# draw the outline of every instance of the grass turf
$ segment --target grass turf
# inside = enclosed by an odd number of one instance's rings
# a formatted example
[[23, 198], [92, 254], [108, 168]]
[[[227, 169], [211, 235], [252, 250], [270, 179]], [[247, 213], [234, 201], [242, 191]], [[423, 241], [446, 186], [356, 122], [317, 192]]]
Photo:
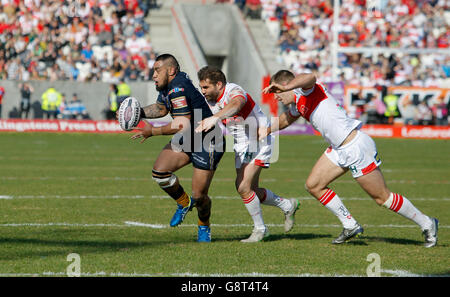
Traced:
[[[82, 275], [149, 275], [164, 276], [203, 275], [207, 276], [250, 275], [300, 276], [319, 275], [365, 275], [368, 265], [367, 256], [372, 253], [380, 254], [382, 276], [401, 275], [449, 275], [450, 259], [449, 241], [450, 177], [449, 141], [427, 140], [375, 139], [383, 163], [381, 168], [391, 190], [405, 195], [423, 212], [440, 220], [439, 245], [429, 250], [422, 247], [423, 237], [418, 226], [402, 217], [376, 205], [353, 180], [349, 172], [330, 186], [337, 192], [353, 215], [366, 229], [362, 237], [336, 247], [330, 243], [341, 231], [339, 221], [304, 190], [304, 183], [315, 161], [327, 147], [319, 136], [280, 136], [280, 158], [261, 174], [260, 185], [286, 197], [299, 197], [301, 205], [296, 217], [296, 225], [290, 233], [284, 234], [282, 225], [284, 217], [279, 209], [263, 205], [264, 218], [270, 229], [271, 235], [267, 241], [254, 244], [243, 244], [238, 241], [248, 236], [252, 229], [252, 221], [234, 188], [235, 169], [233, 153], [226, 153], [217, 171], [210, 190], [213, 201], [211, 244], [196, 244], [197, 220], [196, 211], [189, 213], [184, 223], [176, 228], [169, 228], [168, 223], [175, 209], [175, 203], [150, 179], [152, 164], [162, 147], [169, 141], [169, 137], [157, 137], [149, 139], [143, 144], [129, 140], [129, 134], [111, 135], [23, 133], [2, 133], [0, 138], [0, 275], [64, 275], [68, 266], [67, 255], [74, 252], [80, 254]], [[190, 192], [192, 167], [189, 165], [177, 172], [183, 187]]]

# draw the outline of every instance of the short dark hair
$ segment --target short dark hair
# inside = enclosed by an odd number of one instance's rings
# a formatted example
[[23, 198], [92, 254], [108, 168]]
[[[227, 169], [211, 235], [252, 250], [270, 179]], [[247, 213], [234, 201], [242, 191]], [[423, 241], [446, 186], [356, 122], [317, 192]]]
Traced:
[[180, 70], [180, 66], [178, 62], [174, 56], [170, 54], [161, 54], [156, 58], [155, 62], [159, 61], [168, 62], [167, 65], [176, 68], [176, 69], [177, 74]]
[[287, 70], [280, 70], [277, 72], [271, 77], [270, 82], [271, 83], [284, 83], [289, 82], [295, 78], [295, 76], [291, 71]]
[[227, 83], [225, 75], [220, 69], [212, 66], [205, 66], [198, 71], [198, 77], [199, 81], [203, 81], [204, 80], [209, 79], [212, 84], [216, 84], [217, 82], [221, 82], [225, 85]]

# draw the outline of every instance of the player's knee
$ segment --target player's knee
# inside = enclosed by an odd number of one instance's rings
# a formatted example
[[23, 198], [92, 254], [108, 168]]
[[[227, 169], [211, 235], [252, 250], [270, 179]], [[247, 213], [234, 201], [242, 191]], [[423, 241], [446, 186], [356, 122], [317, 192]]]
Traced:
[[246, 182], [242, 181], [238, 183], [236, 183], [236, 189], [239, 194], [241, 197], [245, 197], [247, 196], [252, 192], [251, 183]]
[[314, 195], [314, 193], [318, 191], [318, 184], [315, 180], [308, 178], [305, 183], [305, 188], [309, 193]]
[[152, 170], [152, 179], [163, 189], [169, 188], [175, 185], [177, 181], [177, 177], [171, 172], [165, 172], [154, 170]]
[[195, 205], [199, 211], [205, 208], [210, 208], [211, 202], [211, 200], [207, 194], [201, 194], [193, 192], [192, 195], [192, 197], [195, 201]]
[[372, 196], [373, 199], [378, 206], [383, 206], [387, 200], [388, 200], [391, 193], [389, 192], [385, 192], [387, 193], [381, 193], [375, 196]]

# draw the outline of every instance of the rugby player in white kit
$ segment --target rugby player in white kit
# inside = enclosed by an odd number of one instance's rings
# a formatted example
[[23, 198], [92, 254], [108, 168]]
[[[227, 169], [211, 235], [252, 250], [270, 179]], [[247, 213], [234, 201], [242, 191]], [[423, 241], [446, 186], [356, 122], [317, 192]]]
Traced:
[[264, 137], [275, 131], [283, 129], [293, 123], [301, 116], [311, 123], [314, 127], [330, 145], [316, 163], [306, 181], [306, 190], [339, 218], [344, 228], [342, 232], [332, 243], [340, 244], [364, 232], [363, 228], [352, 216], [336, 193], [327, 186], [350, 169], [354, 179], [374, 200], [377, 204], [385, 207], [411, 220], [420, 226], [425, 238], [425, 247], [434, 247], [437, 243], [438, 220], [427, 216], [422, 213], [405, 197], [399, 194], [391, 192], [386, 185], [384, 178], [379, 168], [381, 161], [378, 156], [375, 143], [372, 138], [360, 130], [362, 123], [358, 120], [348, 117], [345, 111], [327, 91], [325, 87], [316, 82], [316, 77], [312, 74], [300, 74], [296, 76], [288, 70], [281, 70], [272, 76], [270, 84], [262, 93], [275, 93], [275, 98], [290, 108], [280, 116], [278, 123], [272, 123], [271, 127], [259, 131], [260, 137]]
[[251, 97], [243, 88], [236, 84], [227, 82], [224, 73], [218, 68], [207, 66], [199, 70], [198, 75], [201, 91], [210, 105], [213, 116], [200, 121], [196, 132], [206, 131], [212, 128], [220, 121], [224, 123], [230, 133], [234, 138], [235, 164], [237, 176], [235, 186], [254, 222], [254, 229], [249, 238], [240, 241], [245, 242], [257, 242], [262, 240], [270, 234], [264, 222], [261, 209], [261, 204], [277, 206], [285, 213], [285, 232], [290, 231], [294, 224], [294, 216], [299, 206], [298, 200], [293, 198], [287, 199], [278, 196], [268, 189], [259, 187], [259, 178], [262, 168], [268, 168], [274, 147], [274, 137], [270, 134], [259, 142], [257, 134], [259, 127], [270, 125], [270, 121]]

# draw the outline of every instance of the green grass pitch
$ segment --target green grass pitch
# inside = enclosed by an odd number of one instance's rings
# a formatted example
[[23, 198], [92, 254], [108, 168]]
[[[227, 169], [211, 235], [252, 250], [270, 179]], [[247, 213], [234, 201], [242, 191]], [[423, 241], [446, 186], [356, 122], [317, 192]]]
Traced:
[[[280, 136], [280, 158], [261, 174], [260, 185], [284, 197], [298, 197], [301, 203], [296, 219], [296, 227], [286, 235], [282, 226], [284, 217], [279, 209], [262, 205], [264, 218], [272, 233], [267, 241], [254, 244], [244, 244], [238, 241], [248, 236], [252, 229], [252, 221], [234, 188], [235, 169], [233, 153], [226, 153], [217, 171], [210, 190], [213, 202], [212, 217], [212, 244], [196, 244], [197, 218], [196, 210], [190, 212], [181, 226], [174, 228], [167, 227], [176, 205], [151, 179], [151, 168], [158, 153], [170, 138], [166, 137], [153, 137], [142, 144], [129, 139], [130, 134], [108, 135], [82, 134], [4, 133], [0, 137], [0, 276], [26, 276], [31, 275], [64, 276], [71, 262], [66, 260], [69, 254], [76, 253], [80, 256], [81, 276], [351, 276], [364, 276], [371, 262], [367, 260], [368, 255], [374, 253], [380, 255], [381, 276], [416, 275], [450, 275], [450, 142], [446, 140], [423, 140], [375, 139], [383, 163], [381, 167], [390, 189], [407, 197], [424, 213], [438, 218], [440, 222], [438, 247], [428, 249], [422, 248], [423, 238], [420, 228], [412, 222], [384, 208], [378, 207], [352, 179], [349, 173], [331, 185], [355, 217], [365, 228], [364, 236], [336, 247], [330, 243], [341, 231], [340, 222], [304, 190], [304, 183], [315, 161], [328, 146], [318, 136]], [[192, 167], [189, 165], [177, 172], [186, 191], [190, 192]]]

